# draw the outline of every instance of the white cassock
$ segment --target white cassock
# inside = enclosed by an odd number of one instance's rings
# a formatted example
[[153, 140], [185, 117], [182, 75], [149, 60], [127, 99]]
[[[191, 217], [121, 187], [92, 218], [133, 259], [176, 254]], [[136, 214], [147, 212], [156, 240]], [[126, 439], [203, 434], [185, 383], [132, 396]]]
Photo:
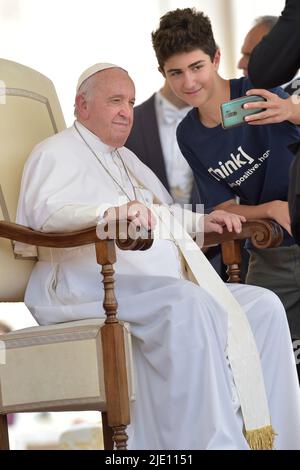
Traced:
[[[243, 434], [239, 403], [225, 351], [227, 339], [227, 314], [205, 290], [185, 279], [177, 248], [172, 241], [156, 239], [150, 250], [143, 252], [127, 252], [118, 250], [115, 268], [119, 318], [130, 323], [133, 342], [137, 396], [131, 410], [132, 423], [129, 427], [129, 447], [133, 449], [249, 449]], [[60, 231], [78, 229], [93, 225], [108, 207], [116, 206], [129, 201], [114, 180], [118, 181], [130, 198], [134, 199], [133, 189], [121, 161], [111, 147], [104, 144], [93, 134], [77, 123], [81, 133], [109, 171], [110, 176], [76, 131], [74, 126], [44, 141], [34, 149], [25, 166], [16, 221], [37, 230]], [[231, 285], [230, 290], [244, 310], [253, 331], [260, 356], [273, 427], [278, 434], [274, 442], [277, 449], [300, 449], [300, 397], [292, 347], [285, 312], [278, 298], [268, 290], [251, 286]], [[103, 316], [102, 293], [99, 281], [99, 267], [96, 263], [94, 246], [80, 248], [41, 250], [26, 291], [25, 302], [40, 325]], [[163, 202], [171, 203], [170, 197], [156, 176], [130, 151], [124, 147], [118, 150], [130, 171]], [[152, 195], [133, 180], [139, 200], [150, 204]], [[189, 214], [185, 221], [187, 230], [194, 230], [201, 216]], [[16, 249], [26, 255], [31, 250], [19, 244]]]

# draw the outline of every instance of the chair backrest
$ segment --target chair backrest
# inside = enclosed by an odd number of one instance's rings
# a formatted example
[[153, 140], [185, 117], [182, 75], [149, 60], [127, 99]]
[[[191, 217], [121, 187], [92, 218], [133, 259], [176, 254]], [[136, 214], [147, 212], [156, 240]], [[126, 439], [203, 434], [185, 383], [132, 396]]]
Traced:
[[[15, 221], [16, 212], [20, 185], [23, 168], [27, 157], [36, 144], [46, 138], [64, 129], [65, 125], [64, 119], [55, 89], [51, 81], [46, 77], [32, 69], [11, 61], [0, 59], [0, 173], [0, 219]], [[0, 301], [22, 301], [27, 282], [34, 263], [34, 260], [18, 260], [14, 255], [11, 242], [2, 238], [0, 238]]]

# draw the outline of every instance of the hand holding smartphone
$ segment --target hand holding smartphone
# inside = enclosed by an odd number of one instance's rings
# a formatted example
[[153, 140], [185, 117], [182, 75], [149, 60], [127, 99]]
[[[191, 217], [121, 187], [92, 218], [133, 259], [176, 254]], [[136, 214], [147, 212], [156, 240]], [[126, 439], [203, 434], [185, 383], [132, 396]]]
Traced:
[[265, 110], [264, 108], [250, 109], [244, 109], [244, 105], [245, 103], [261, 101], [266, 101], [266, 99], [259, 95], [251, 95], [249, 96], [244, 96], [221, 104], [220, 108], [221, 112], [222, 125], [224, 129], [226, 129], [244, 124], [245, 122], [244, 117], [250, 115], [258, 113]]

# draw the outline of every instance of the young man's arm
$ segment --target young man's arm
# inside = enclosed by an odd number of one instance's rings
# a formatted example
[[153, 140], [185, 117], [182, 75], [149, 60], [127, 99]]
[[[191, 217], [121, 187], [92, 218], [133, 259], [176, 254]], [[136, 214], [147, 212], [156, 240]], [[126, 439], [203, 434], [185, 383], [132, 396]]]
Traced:
[[214, 210], [223, 210], [240, 215], [243, 215], [247, 220], [254, 219], [258, 219], [267, 218], [272, 219], [279, 223], [287, 232], [291, 234], [291, 225], [289, 213], [288, 208], [288, 204], [286, 201], [276, 200], [261, 204], [257, 205], [238, 205], [235, 199], [231, 199], [224, 202], [214, 207]]
[[267, 101], [248, 103], [243, 106], [246, 109], [265, 108], [265, 111], [245, 117], [245, 121], [249, 124], [254, 125], [270, 124], [279, 123], [284, 121], [288, 121], [296, 125], [300, 124], [300, 97], [296, 95], [289, 96], [288, 98], [283, 98], [272, 92], [264, 89], [251, 89], [245, 94], [250, 95], [262, 95]]

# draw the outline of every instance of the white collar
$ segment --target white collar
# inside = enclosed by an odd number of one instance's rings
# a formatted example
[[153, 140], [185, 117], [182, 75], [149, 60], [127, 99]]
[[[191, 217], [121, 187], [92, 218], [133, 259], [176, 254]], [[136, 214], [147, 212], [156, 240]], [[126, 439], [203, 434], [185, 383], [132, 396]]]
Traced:
[[89, 143], [95, 152], [99, 152], [101, 154], [108, 154], [112, 153], [115, 149], [115, 147], [110, 146], [101, 141], [100, 138], [83, 125], [82, 123], [77, 120], [76, 120], [73, 125], [74, 130], [76, 135], [80, 137], [75, 127], [75, 122], [78, 129], [83, 136], [85, 140]]
[[165, 114], [166, 110], [168, 113], [168, 111], [172, 113], [180, 119], [183, 119], [187, 113], [191, 108], [191, 107], [187, 105], [183, 108], [178, 108], [165, 97], [164, 97], [160, 91], [157, 91], [155, 97], [156, 105], [162, 109]]

